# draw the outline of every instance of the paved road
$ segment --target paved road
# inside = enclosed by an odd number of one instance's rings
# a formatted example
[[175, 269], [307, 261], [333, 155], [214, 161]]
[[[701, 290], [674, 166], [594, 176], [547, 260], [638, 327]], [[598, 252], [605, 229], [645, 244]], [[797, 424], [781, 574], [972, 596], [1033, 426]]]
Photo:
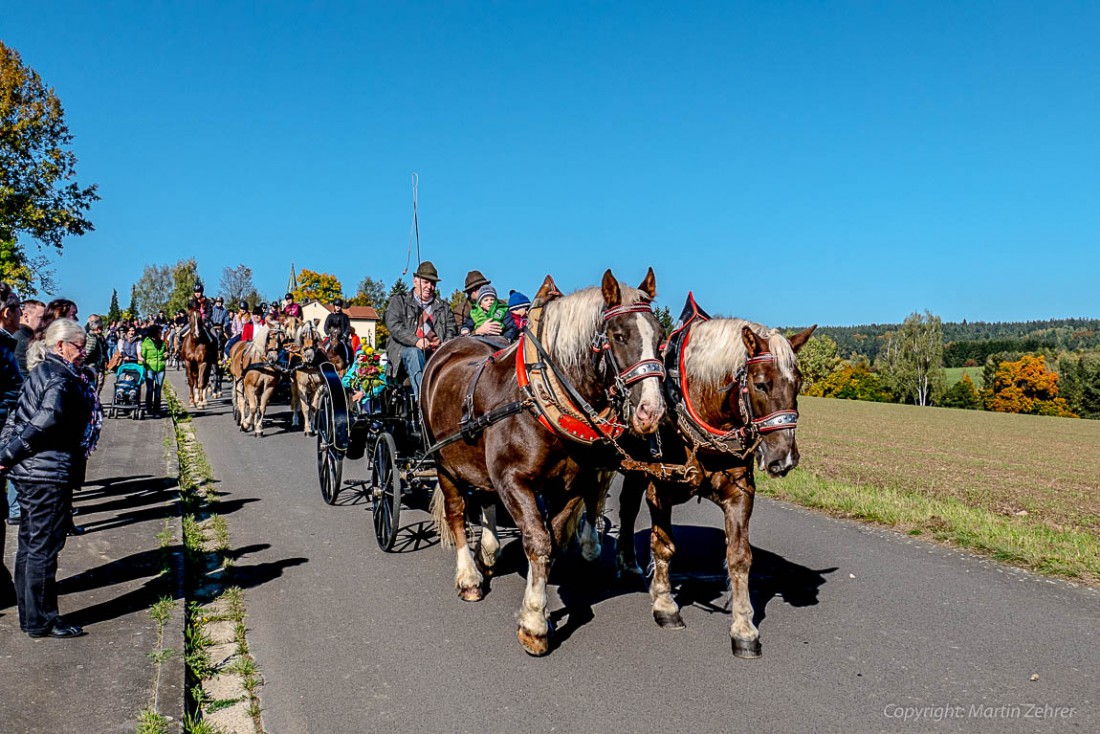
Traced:
[[[265, 723], [273, 734], [361, 732], [567, 732], [892, 731], [1099, 731], [1100, 593], [1040, 578], [956, 552], [771, 501], [759, 501], [753, 523], [753, 592], [765, 654], [759, 661], [736, 660], [729, 652], [719, 510], [708, 504], [690, 504], [676, 512], [680, 597], [688, 630], [662, 631], [652, 623], [645, 592], [616, 587], [606, 573], [587, 573], [568, 565], [557, 568], [551, 601], [560, 645], [548, 658], [530, 659], [516, 642], [514, 618], [522, 595], [524, 562], [517, 541], [506, 542], [500, 576], [482, 603], [462, 603], [452, 591], [453, 555], [435, 546], [423, 512], [404, 513], [406, 552], [384, 555], [373, 542], [369, 508], [346, 491], [343, 506], [324, 506], [317, 488], [313, 442], [286, 430], [288, 414], [278, 407], [267, 436], [260, 440], [238, 433], [224, 405], [194, 419], [222, 490], [241, 508], [230, 517], [233, 542], [242, 552], [236, 568], [248, 589], [249, 638], [267, 682], [262, 693]], [[634, 541], [647, 544], [644, 511]], [[603, 569], [610, 568], [613, 542], [606, 543]], [[364, 475], [365, 462], [353, 462], [347, 473]]]

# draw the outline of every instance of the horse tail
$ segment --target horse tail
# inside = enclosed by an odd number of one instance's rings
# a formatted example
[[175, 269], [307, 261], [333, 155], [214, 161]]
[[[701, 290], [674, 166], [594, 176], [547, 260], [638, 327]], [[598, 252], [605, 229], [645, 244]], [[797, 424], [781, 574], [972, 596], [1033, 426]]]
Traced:
[[430, 510], [433, 522], [440, 537], [441, 546], [446, 549], [452, 549], [456, 547], [456, 539], [446, 518], [446, 498], [443, 490], [438, 484], [433, 492], [430, 504]]
[[595, 486], [581, 488], [584, 501], [578, 502], [565, 522], [561, 536], [563, 547], [567, 546], [577, 539], [581, 524], [586, 518], [586, 512], [589, 507], [594, 507], [594, 514], [597, 519], [597, 526], [595, 530], [598, 534], [599, 517], [603, 514], [606, 499], [616, 472], [609, 470], [597, 470], [595, 476]]

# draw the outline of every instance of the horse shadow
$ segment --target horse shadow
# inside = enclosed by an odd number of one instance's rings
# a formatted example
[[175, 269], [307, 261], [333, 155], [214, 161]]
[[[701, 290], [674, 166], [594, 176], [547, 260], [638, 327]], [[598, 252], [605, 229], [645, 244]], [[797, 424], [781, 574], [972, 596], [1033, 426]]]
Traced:
[[[677, 602], [681, 607], [692, 606], [711, 613], [731, 614], [729, 595], [729, 578], [725, 563], [726, 537], [724, 529], [690, 525], [673, 525], [672, 537], [677, 550], [670, 567], [670, 577]], [[813, 569], [794, 562], [778, 554], [752, 545], [753, 557], [749, 582], [749, 594], [754, 610], [754, 624], [758, 625], [765, 619], [769, 603], [776, 598], [793, 607], [816, 606], [819, 602], [819, 589], [828, 581], [827, 576], [837, 571], [838, 567]], [[651, 562], [650, 549], [650, 533], [649, 529], [636, 532], [633, 537], [639, 563], [648, 568]]]

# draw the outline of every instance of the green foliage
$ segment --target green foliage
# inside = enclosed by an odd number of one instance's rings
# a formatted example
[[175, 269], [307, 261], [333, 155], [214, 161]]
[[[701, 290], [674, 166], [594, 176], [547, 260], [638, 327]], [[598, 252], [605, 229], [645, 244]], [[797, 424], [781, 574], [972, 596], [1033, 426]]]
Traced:
[[128, 308], [122, 314], [123, 319], [133, 319], [137, 317], [139, 313], [138, 308], [138, 304], [136, 286], [132, 286], [130, 300]]
[[197, 262], [193, 257], [185, 260], [178, 261], [171, 269], [172, 288], [165, 307], [169, 314], [181, 309], [186, 310], [193, 296], [193, 290], [195, 283], [199, 280]]
[[803, 378], [802, 394], [810, 394], [813, 386], [823, 381], [841, 367], [843, 361], [838, 355], [837, 343], [830, 337], [824, 334], [819, 335], [815, 333], [798, 353], [798, 365]]
[[146, 265], [139, 280], [134, 286], [138, 313], [143, 314], [155, 314], [158, 310], [166, 308], [173, 289], [172, 270], [168, 265]]
[[383, 281], [367, 276], [359, 284], [355, 298], [351, 299], [354, 305], [372, 306], [381, 313], [388, 302], [387, 291], [386, 287]]
[[298, 275], [298, 288], [292, 292], [296, 300], [301, 303], [305, 303], [314, 300], [327, 304], [338, 298], [343, 298], [342, 286], [339, 280], [332, 274], [318, 272], [303, 268]]
[[675, 321], [668, 307], [664, 306], [665, 307], [656, 308], [654, 312], [663, 329], [666, 338], [671, 333]]
[[982, 400], [976, 387], [969, 375], [964, 373], [961, 379], [946, 391], [940, 403], [943, 407], [960, 408], [974, 410], [982, 408]]
[[1062, 355], [1058, 363], [1060, 392], [1067, 402], [1071, 410], [1083, 418], [1100, 419], [1100, 352]]
[[387, 303], [396, 295], [407, 293], [409, 292], [409, 286], [402, 278], [398, 278], [390, 288], [387, 299]]
[[459, 289], [455, 289], [449, 296], [448, 301], [453, 313], [461, 314], [463, 310], [463, 305], [466, 300], [465, 293]]
[[854, 362], [844, 364], [825, 378], [814, 384], [808, 395], [823, 397], [880, 402], [893, 402], [894, 396], [876, 373], [872, 372], [868, 363], [862, 359]]
[[107, 315], [107, 319], [108, 323], [117, 321], [121, 319], [121, 311], [118, 299], [117, 289], [113, 289], [110, 304]]
[[942, 395], [946, 388], [946, 377], [943, 365], [944, 340], [941, 319], [927, 311], [922, 315], [915, 312], [906, 318], [898, 332], [887, 337], [886, 345], [879, 356], [880, 371], [891, 391], [902, 401], [922, 406], [930, 405]]
[[69, 148], [72, 141], [60, 100], [34, 70], [24, 65], [18, 52], [0, 41], [0, 275], [26, 293], [34, 292], [36, 283], [48, 290], [50, 273], [42, 256], [28, 256], [22, 236], [61, 252], [65, 236], [80, 236], [94, 228], [84, 214], [98, 197], [95, 186], [81, 187], [75, 180], [76, 157]]

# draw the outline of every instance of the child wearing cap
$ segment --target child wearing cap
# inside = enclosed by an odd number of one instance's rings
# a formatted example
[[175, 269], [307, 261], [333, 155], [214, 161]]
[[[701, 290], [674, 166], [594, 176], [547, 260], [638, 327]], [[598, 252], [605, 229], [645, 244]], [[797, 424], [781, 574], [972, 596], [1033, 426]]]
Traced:
[[508, 308], [510, 317], [515, 323], [517, 335], [521, 332], [526, 325], [528, 320], [527, 316], [530, 306], [530, 299], [520, 292], [511, 289], [508, 304]]
[[[470, 314], [462, 325], [461, 334], [466, 335], [477, 333], [483, 335], [498, 335], [508, 341], [513, 341], [519, 336], [514, 319], [509, 317], [508, 304], [498, 299], [495, 288], [490, 284], [484, 284], [477, 290], [476, 305], [471, 308]], [[499, 330], [493, 327], [481, 329], [487, 322], [493, 322], [500, 325]]]

